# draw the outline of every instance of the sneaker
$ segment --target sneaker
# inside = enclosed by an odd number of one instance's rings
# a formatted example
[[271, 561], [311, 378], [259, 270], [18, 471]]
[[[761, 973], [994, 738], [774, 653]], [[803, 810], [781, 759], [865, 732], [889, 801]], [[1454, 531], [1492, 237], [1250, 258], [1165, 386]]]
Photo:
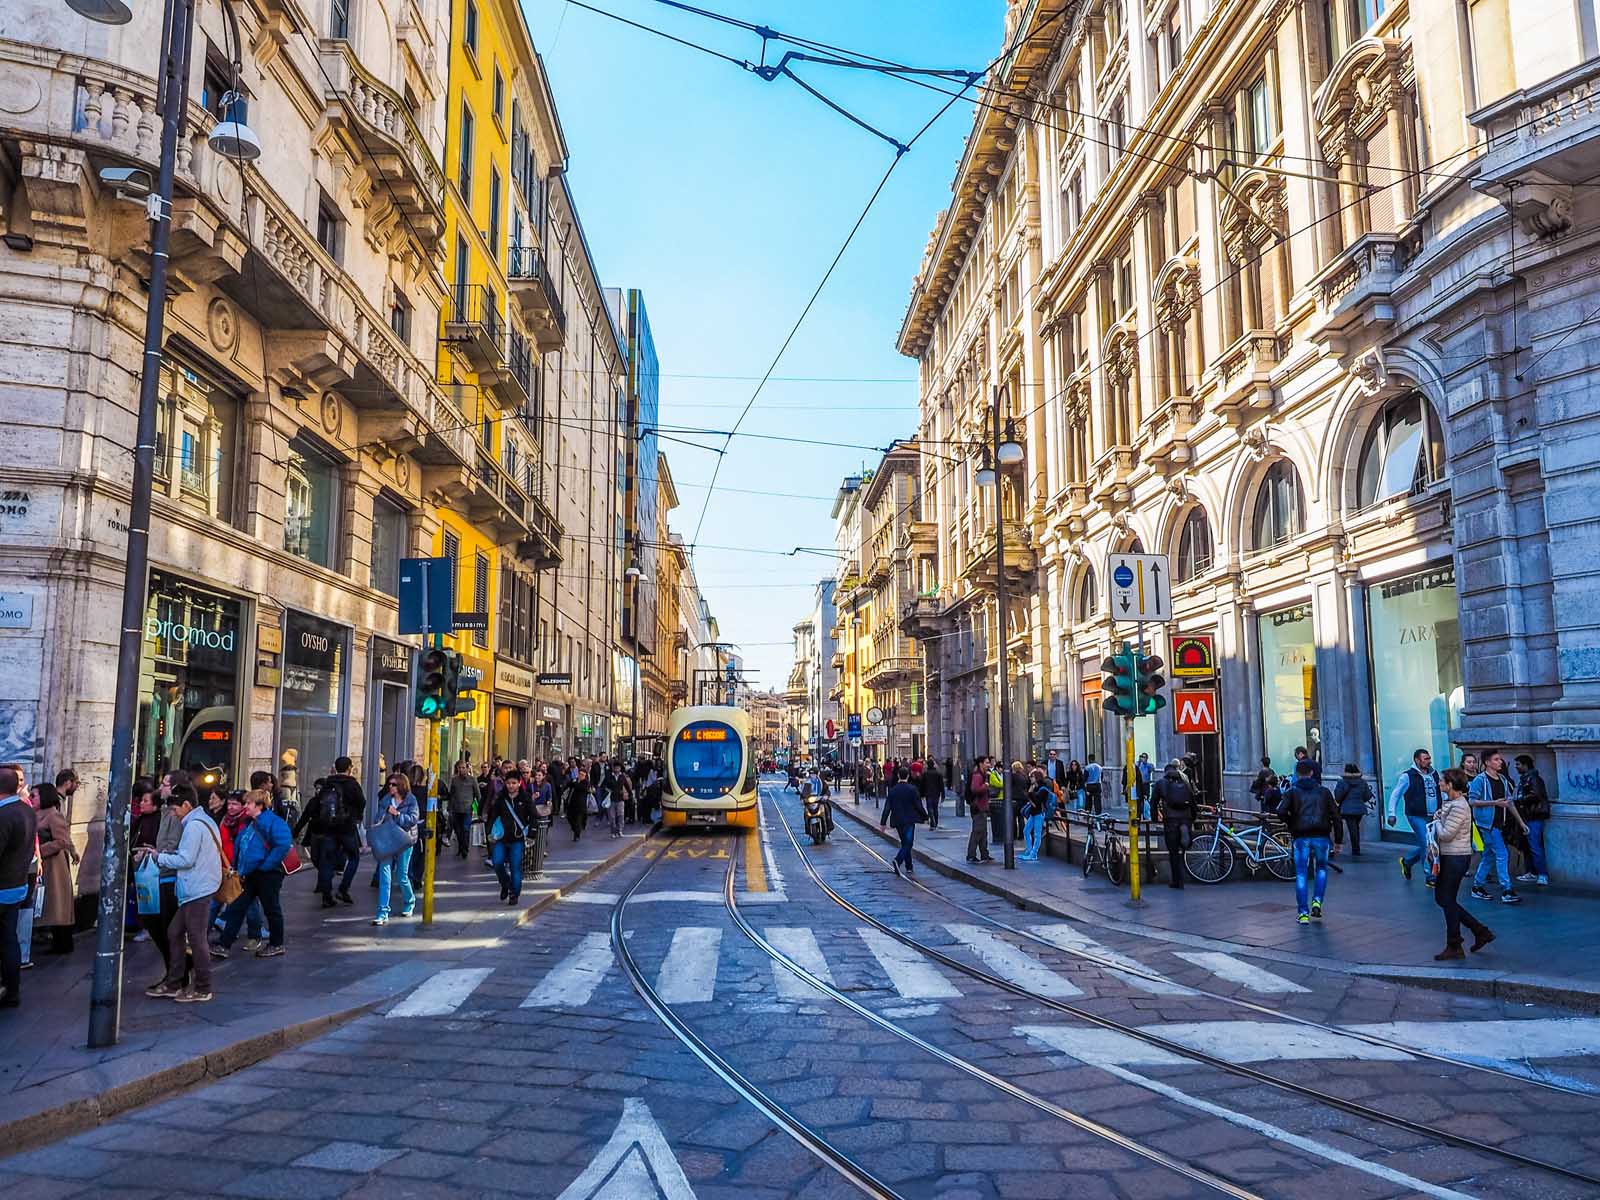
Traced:
[[280, 945], [275, 945], [267, 944], [260, 947], [255, 953], [255, 957], [260, 958], [266, 958], [283, 956], [285, 952], [284, 946]]
[[408, 907], [403, 909], [399, 916], [403, 917], [411, 917], [414, 913], [414, 907]]
[[148, 942], [150, 939], [149, 933], [142, 929], [135, 934], [131, 940], [134, 944]]
[[1522, 873], [1516, 877], [1516, 882], [1525, 883], [1533, 883], [1538, 880], [1538, 876], [1531, 871]]
[[1298, 914], [1297, 920], [1298, 924], [1305, 925], [1309, 925], [1311, 920], [1310, 915], [1304, 911]]
[[336, 894], [338, 900], [342, 903], [348, 905], [353, 905], [354, 901], [347, 891], [340, 891]]
[[1436, 887], [1436, 878], [1431, 875], [1426, 880], [1426, 887], [1431, 889]]
[[1407, 861], [1403, 855], [1398, 859], [1400, 870], [1404, 878], [1409, 881], [1412, 877], [1412, 866]]
[[1322, 903], [1318, 901], [1313, 901], [1311, 908], [1311, 916], [1317, 920], [1321, 920], [1323, 916], [1323, 907]]
[[153, 998], [175, 998], [184, 990], [181, 986], [163, 981], [145, 989], [145, 996]]
[[176, 994], [173, 998], [179, 1003], [197, 1003], [208, 1002], [214, 999], [214, 993], [209, 990], [203, 991], [190, 987]]
[[228, 948], [219, 943], [214, 943], [209, 946], [209, 953], [212, 958], [226, 960], [229, 956], [229, 952]]
[[261, 947], [264, 943], [263, 939], [256, 937], [247, 937], [243, 943], [244, 949], [248, 952], [253, 952]]
[[383, 926], [387, 924], [387, 917], [376, 917], [371, 921], [371, 925], [376, 926]]
[[1549, 882], [1547, 875], [1538, 875], [1536, 878], [1536, 882], [1538, 886], [1548, 886]]
[[1473, 898], [1481, 900], [1489, 900], [1493, 898], [1487, 890], [1483, 886], [1474, 885], [1471, 889], [1470, 893]]
[[1517, 904], [1521, 903], [1521, 897], [1513, 890], [1507, 890], [1500, 895], [1499, 899], [1502, 904]]

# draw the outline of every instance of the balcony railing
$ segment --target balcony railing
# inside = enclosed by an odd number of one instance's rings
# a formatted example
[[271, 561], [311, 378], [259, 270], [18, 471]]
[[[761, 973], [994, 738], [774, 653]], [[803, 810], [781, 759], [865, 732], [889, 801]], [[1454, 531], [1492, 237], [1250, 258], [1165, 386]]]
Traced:
[[490, 289], [480, 284], [457, 284], [450, 289], [441, 340], [457, 352], [479, 373], [481, 383], [485, 375], [497, 376], [506, 371], [505, 322], [498, 308], [498, 299]]
[[498, 545], [508, 545], [523, 539], [528, 531], [528, 499], [489, 452], [479, 447], [472, 489], [468, 498], [468, 514], [472, 520], [493, 533]]
[[878, 659], [863, 673], [863, 682], [867, 687], [877, 689], [892, 688], [920, 680], [922, 673], [922, 661], [916, 657], [905, 655]]
[[522, 308], [533, 335], [535, 345], [542, 351], [555, 351], [561, 348], [565, 341], [566, 321], [560, 297], [545, 267], [543, 256], [536, 246], [512, 246], [508, 252], [507, 279], [512, 294]]
[[508, 331], [507, 349], [508, 385], [514, 388], [517, 398], [516, 408], [523, 409], [534, 396], [534, 370], [532, 352], [528, 339], [514, 328]]
[[899, 616], [899, 625], [902, 635], [916, 639], [934, 636], [941, 632], [946, 622], [942, 619], [943, 604], [937, 594], [913, 597], [902, 604]]

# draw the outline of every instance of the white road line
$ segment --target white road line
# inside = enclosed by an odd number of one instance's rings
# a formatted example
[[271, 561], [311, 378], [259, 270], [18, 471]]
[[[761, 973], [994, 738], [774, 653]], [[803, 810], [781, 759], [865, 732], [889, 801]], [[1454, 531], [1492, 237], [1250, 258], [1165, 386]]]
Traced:
[[1309, 1154], [1347, 1168], [1367, 1174], [1404, 1188], [1407, 1193], [1434, 1197], [1438, 1200], [1476, 1200], [1469, 1194], [1435, 1184], [1354, 1155], [1263, 1121], [1190, 1095], [1171, 1085], [1153, 1080], [1121, 1067], [1105, 1065], [1101, 1068], [1118, 1078], [1198, 1111], [1260, 1134], [1279, 1144], [1288, 1145]]
[[679, 1004], [710, 1001], [714, 998], [715, 983], [722, 930], [714, 927], [680, 927], [675, 931], [667, 954], [661, 966], [656, 985], [656, 989], [662, 1001], [669, 1004]]
[[609, 934], [594, 932], [584, 936], [573, 950], [549, 972], [536, 988], [522, 1002], [520, 1008], [579, 1007], [586, 1005], [613, 962]]
[[439, 971], [426, 980], [386, 1014], [387, 1018], [415, 1017], [445, 1015], [455, 1012], [466, 999], [492, 972], [492, 968], [464, 968]]
[[[1397, 1022], [1346, 1026], [1353, 1031], [1390, 1039], [1438, 1054], [1481, 1061], [1517, 1061], [1600, 1055], [1600, 1018], [1561, 1018], [1553, 1019], [1497, 1020], [1444, 1022]], [[1485, 1051], [1492, 1052], [1494, 1059], [1486, 1057]]]
[[782, 875], [777, 866], [771, 847], [765, 811], [761, 803], [762, 789], [758, 786], [757, 799], [757, 826], [766, 872], [769, 892], [781, 899], [786, 899], [785, 883]]
[[[820, 980], [831, 985], [835, 982], [814, 935], [808, 927], [771, 927], [763, 930], [763, 936], [777, 949]], [[799, 978], [780, 963], [771, 964], [778, 993], [784, 998], [810, 1000], [826, 998], [826, 994]]]
[[1193, 991], [1164, 978], [1150, 968], [1126, 955], [1110, 949], [1079, 931], [1076, 927], [1067, 924], [1053, 923], [1032, 926], [1031, 932], [1049, 942], [1066, 950], [1091, 954], [1130, 969], [1159, 977], [1150, 979], [1118, 971], [1110, 972], [1116, 977], [1137, 990], [1160, 995], [1194, 995]]
[[923, 955], [875, 929], [861, 928], [858, 932], [900, 996], [908, 1000], [957, 998], [962, 994]]
[[[724, 904], [724, 895], [721, 891], [666, 890], [636, 894], [630, 899], [629, 904], [671, 902]], [[579, 892], [561, 897], [563, 902], [606, 906], [614, 906], [620, 898], [618, 893], [592, 892]], [[741, 903], [777, 903], [786, 901], [788, 897], [778, 892], [760, 893], [739, 892], [738, 898]]]
[[[1213, 1022], [1155, 1024], [1143, 1028], [1170, 1041], [1238, 1063], [1278, 1061], [1333, 1060], [1410, 1061], [1409, 1054], [1315, 1027], [1265, 1021], [1217, 1021]], [[1130, 1036], [1105, 1029], [1063, 1026], [1028, 1027], [1025, 1034], [1077, 1060], [1094, 1065], [1164, 1066], [1188, 1064], [1193, 1061]]]
[[994, 974], [1038, 994], [1059, 998], [1083, 995], [1082, 991], [1063, 977], [1043, 966], [986, 929], [975, 925], [951, 924], [945, 927], [951, 934], [973, 951]]
[[1177, 957], [1201, 967], [1227, 982], [1236, 983], [1254, 992], [1270, 994], [1307, 993], [1309, 989], [1225, 953], [1198, 951], [1173, 951]]

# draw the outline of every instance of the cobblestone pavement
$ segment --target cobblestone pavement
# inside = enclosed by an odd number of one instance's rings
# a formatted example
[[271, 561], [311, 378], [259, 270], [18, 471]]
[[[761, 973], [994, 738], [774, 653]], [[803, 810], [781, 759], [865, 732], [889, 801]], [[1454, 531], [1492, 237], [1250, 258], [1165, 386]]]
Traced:
[[[525, 927], [426, 979], [383, 1011], [228, 1078], [57, 1144], [0, 1161], [0, 1192], [7, 1200], [49, 1196], [442, 1197], [510, 1195], [602, 1200], [851, 1196], [856, 1190], [725, 1085], [645, 1008], [611, 953], [610, 916], [620, 894], [648, 871], [622, 918], [631, 954], [662, 998], [732, 1067], [896, 1194], [908, 1197], [1156, 1197], [1222, 1194], [1046, 1111], [1056, 1105], [1263, 1197], [1589, 1197], [1596, 1188], [1426, 1134], [1396, 1129], [1147, 1045], [942, 965], [871, 928], [824, 895], [783, 830], [799, 804], [768, 790], [761, 838], [703, 833], [654, 844]], [[1419, 990], [1361, 977], [1198, 952], [1113, 931], [1027, 917], [1001, 901], [941, 878], [922, 892], [842, 836], [809, 851], [822, 878], [866, 912], [961, 961], [1081, 1009], [1434, 1127], [1593, 1174], [1600, 1173], [1600, 1024], [1553, 1010]], [[721, 896], [732, 863], [741, 914], [774, 946], [849, 998], [959, 1060], [943, 1060], [843, 1006], [777, 964], [732, 921]], [[1277, 1019], [1282, 1012], [1563, 1081], [1565, 1093]], [[1090, 952], [1124, 969], [1090, 963], [1070, 951]], [[1267, 1007], [1266, 1013], [1228, 1003], [1232, 995]]]

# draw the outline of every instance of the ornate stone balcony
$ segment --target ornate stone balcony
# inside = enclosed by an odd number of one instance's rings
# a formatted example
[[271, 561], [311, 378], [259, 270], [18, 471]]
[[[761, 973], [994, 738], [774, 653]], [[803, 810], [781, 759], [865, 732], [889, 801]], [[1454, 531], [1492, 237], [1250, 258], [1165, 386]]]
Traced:
[[1590, 59], [1542, 83], [1520, 90], [1467, 116], [1487, 137], [1473, 186], [1507, 205], [1531, 235], [1555, 236], [1572, 226], [1572, 184], [1587, 183], [1600, 174], [1600, 60]]
[[892, 560], [889, 554], [877, 551], [868, 562], [865, 583], [869, 585], [877, 585], [888, 579], [892, 571]]
[[943, 603], [937, 593], [910, 598], [901, 605], [899, 616], [899, 629], [903, 636], [919, 640], [936, 636], [945, 631], [949, 623], [943, 614]]
[[863, 684], [875, 690], [888, 690], [919, 682], [923, 673], [923, 663], [919, 657], [908, 655], [898, 655], [877, 659], [863, 674]]
[[1274, 392], [1271, 376], [1280, 359], [1280, 341], [1274, 331], [1250, 330], [1245, 333], [1224, 352], [1217, 364], [1217, 392], [1212, 406], [1222, 419], [1239, 429], [1272, 408]]
[[1168, 398], [1147, 418], [1143, 441], [1143, 461], [1165, 477], [1179, 474], [1193, 462], [1193, 452], [1188, 437], [1201, 416], [1201, 405], [1195, 398], [1180, 395]]
[[1312, 280], [1311, 287], [1317, 298], [1317, 312], [1312, 322], [1310, 338], [1342, 354], [1349, 346], [1350, 340], [1371, 325], [1369, 336], [1380, 335], [1395, 319], [1393, 293], [1409, 261], [1420, 245], [1420, 236], [1388, 233], [1370, 233], [1361, 237], [1334, 259]]
[[1111, 512], [1119, 511], [1131, 502], [1131, 481], [1139, 460], [1137, 447], [1122, 445], [1109, 447], [1095, 462], [1091, 468], [1093, 479], [1091, 497], [1103, 508]]
[[371, 162], [381, 182], [374, 192], [374, 203], [393, 203], [403, 215], [403, 226], [415, 230], [430, 253], [443, 237], [445, 180], [436, 158], [401, 95], [362, 66], [348, 40], [324, 38], [319, 42], [324, 89], [325, 115], [331, 126], [347, 131], [352, 145]]
[[938, 551], [936, 522], [923, 520], [914, 520], [907, 523], [899, 545], [908, 549], [914, 554], [933, 554]]
[[[961, 577], [977, 590], [993, 590], [996, 582], [996, 542], [993, 528], [977, 531], [970, 545], [961, 569]], [[1021, 586], [1030, 583], [1037, 569], [1037, 553], [1028, 532], [1013, 523], [1008, 523], [1005, 530], [1004, 558], [1008, 586]]]
[[528, 536], [518, 545], [518, 552], [540, 570], [553, 568], [561, 564], [563, 557], [561, 546], [564, 530], [542, 497], [532, 494], [528, 501]]

